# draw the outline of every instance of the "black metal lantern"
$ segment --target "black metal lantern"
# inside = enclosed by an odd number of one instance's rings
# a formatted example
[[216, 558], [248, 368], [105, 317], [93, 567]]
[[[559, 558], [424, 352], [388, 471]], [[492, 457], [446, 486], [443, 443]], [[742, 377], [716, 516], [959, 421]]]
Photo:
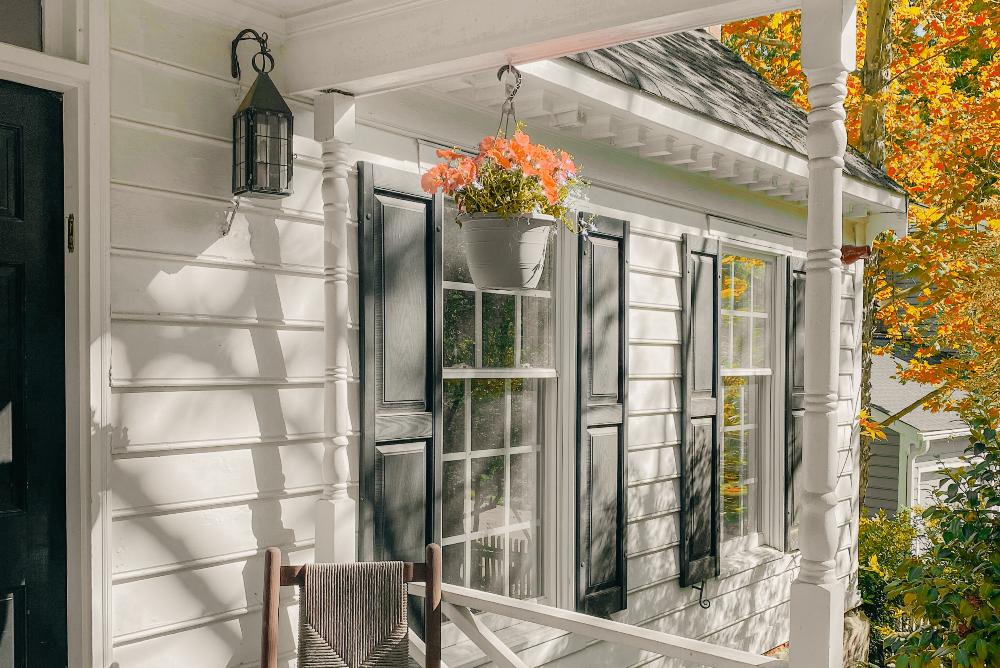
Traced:
[[233, 157], [232, 190], [234, 195], [268, 198], [282, 198], [292, 193], [293, 159], [292, 154], [293, 116], [268, 74], [274, 67], [274, 61], [267, 44], [267, 33], [259, 33], [251, 29], [243, 29], [232, 42], [231, 59], [232, 76], [237, 79], [241, 76], [236, 47], [243, 40], [255, 40], [261, 49], [253, 56], [252, 67], [257, 73], [257, 78], [233, 116]]

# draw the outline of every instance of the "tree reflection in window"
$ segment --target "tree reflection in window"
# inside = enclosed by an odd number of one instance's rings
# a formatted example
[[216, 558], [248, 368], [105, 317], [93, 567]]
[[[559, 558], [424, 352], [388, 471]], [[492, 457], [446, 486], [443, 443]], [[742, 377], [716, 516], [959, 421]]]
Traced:
[[549, 288], [555, 260], [550, 254], [538, 289], [517, 293], [495, 290], [479, 291], [471, 282], [461, 246], [461, 234], [452, 211], [445, 211], [443, 336], [445, 373], [444, 388], [442, 496], [442, 537], [444, 577], [447, 582], [519, 598], [536, 597], [541, 594], [539, 533], [542, 520], [538, 501], [545, 404], [544, 396], [555, 389], [553, 322], [553, 299]]
[[759, 498], [758, 479], [760, 435], [769, 408], [762, 401], [767, 395], [766, 388], [770, 378], [770, 331], [773, 282], [773, 264], [765, 259], [725, 253], [722, 263], [720, 354], [724, 389], [724, 401], [721, 492], [722, 504], [722, 531], [724, 540], [746, 536], [758, 530]]

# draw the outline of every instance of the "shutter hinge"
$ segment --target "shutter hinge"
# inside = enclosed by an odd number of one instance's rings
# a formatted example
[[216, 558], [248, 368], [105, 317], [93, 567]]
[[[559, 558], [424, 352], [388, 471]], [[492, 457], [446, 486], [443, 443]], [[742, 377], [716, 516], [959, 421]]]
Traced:
[[69, 253], [75, 253], [75, 219], [74, 214], [69, 214], [67, 218], [67, 249]]

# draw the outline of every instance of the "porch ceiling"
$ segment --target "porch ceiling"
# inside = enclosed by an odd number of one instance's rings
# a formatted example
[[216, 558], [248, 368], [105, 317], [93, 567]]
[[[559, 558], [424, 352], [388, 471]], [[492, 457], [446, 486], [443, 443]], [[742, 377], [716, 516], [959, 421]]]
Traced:
[[[565, 58], [521, 65], [525, 80], [516, 99], [517, 116], [528, 124], [637, 154], [645, 159], [741, 186], [747, 190], [804, 206], [807, 198], [808, 164], [805, 156], [692, 111], [623, 86]], [[476, 110], [498, 114], [504, 97], [494, 69], [436, 81], [425, 88], [444, 99]], [[845, 181], [844, 217], [859, 219], [871, 214], [903, 211], [905, 197], [849, 176]]]
[[565, 55], [668, 33], [796, 8], [800, 0], [556, 0], [509, 0], [503, 4], [484, 0], [243, 0], [247, 4], [284, 20], [286, 31], [283, 60], [288, 92], [305, 93], [334, 89], [357, 95], [369, 94], [512, 63], [516, 64]]

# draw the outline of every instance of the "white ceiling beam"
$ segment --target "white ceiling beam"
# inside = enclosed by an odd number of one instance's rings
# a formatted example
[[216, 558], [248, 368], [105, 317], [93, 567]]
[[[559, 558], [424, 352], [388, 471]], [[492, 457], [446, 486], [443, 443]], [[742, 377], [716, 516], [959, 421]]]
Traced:
[[509, 62], [517, 64], [561, 56], [669, 33], [797, 8], [799, 0], [633, 0], [512, 0], [502, 3], [484, 0], [450, 0], [374, 3], [363, 0], [349, 0], [320, 12], [304, 14], [292, 23], [280, 62], [289, 93], [312, 93], [329, 88], [360, 95], [406, 87], [438, 79], [501, 66]]

